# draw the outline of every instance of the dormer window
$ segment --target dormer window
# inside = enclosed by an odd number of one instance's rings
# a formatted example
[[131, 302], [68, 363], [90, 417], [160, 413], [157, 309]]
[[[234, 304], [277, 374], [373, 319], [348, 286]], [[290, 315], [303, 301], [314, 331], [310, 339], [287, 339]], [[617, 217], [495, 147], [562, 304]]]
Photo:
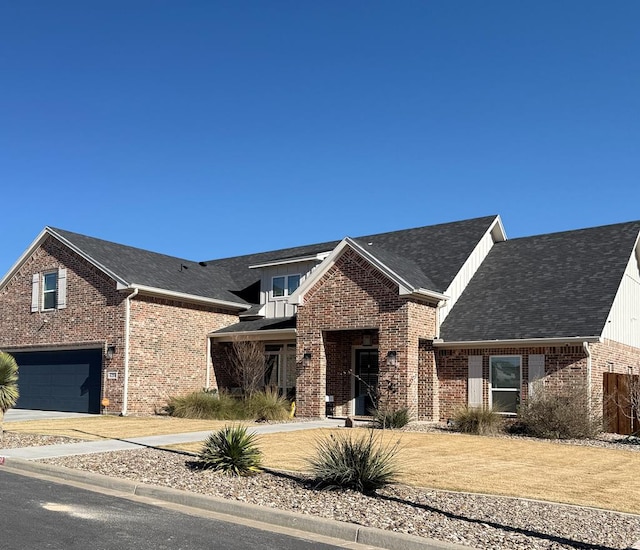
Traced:
[[294, 275], [280, 276], [272, 278], [272, 295], [274, 298], [281, 297], [285, 297], [290, 295], [299, 287], [301, 276], [299, 273]]

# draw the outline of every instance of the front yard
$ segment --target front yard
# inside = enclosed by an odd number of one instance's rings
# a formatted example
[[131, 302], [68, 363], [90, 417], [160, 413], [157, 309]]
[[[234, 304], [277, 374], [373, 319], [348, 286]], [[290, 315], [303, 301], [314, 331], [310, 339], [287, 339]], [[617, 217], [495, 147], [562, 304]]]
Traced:
[[[519, 438], [471, 436], [453, 433], [433, 432], [387, 431], [382, 434], [385, 441], [392, 444], [399, 440], [400, 450], [398, 454], [401, 473], [400, 481], [412, 486], [520, 497], [581, 505], [640, 514], [640, 448], [631, 444], [627, 449], [604, 448]], [[9, 432], [36, 433], [85, 439], [138, 437], [152, 435], [220, 429], [226, 423], [163, 417], [150, 418], [97, 416], [88, 418], [6, 423], [5, 430]], [[264, 454], [264, 466], [277, 470], [302, 471], [306, 468], [305, 457], [312, 452], [316, 439], [330, 435], [331, 430], [304, 430], [294, 432], [260, 435], [260, 446]], [[200, 448], [201, 442], [194, 442], [179, 447], [196, 453]]]

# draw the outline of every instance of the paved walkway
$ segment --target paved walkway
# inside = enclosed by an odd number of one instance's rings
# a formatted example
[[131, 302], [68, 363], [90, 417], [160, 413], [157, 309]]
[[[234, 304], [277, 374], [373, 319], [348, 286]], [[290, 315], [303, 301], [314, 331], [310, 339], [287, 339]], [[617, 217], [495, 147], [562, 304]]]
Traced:
[[[211, 434], [211, 430], [206, 431], [159, 435], [125, 439], [107, 439], [95, 441], [86, 441], [75, 443], [8, 449], [0, 449], [0, 456], [33, 460], [65, 456], [96, 453], [134, 449], [146, 446], [152, 447], [185, 443], [204, 440]], [[344, 421], [339, 419], [328, 419], [315, 421], [254, 425], [249, 430], [261, 434], [296, 431], [307, 429], [336, 427], [344, 425]]]

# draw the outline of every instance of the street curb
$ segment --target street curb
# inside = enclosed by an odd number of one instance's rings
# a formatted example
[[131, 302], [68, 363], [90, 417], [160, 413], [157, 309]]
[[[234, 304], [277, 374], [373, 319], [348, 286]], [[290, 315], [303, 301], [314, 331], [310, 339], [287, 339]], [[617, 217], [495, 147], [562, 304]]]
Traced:
[[96, 487], [198, 509], [216, 513], [310, 533], [389, 550], [400, 548], [404, 550], [470, 550], [470, 547], [399, 533], [286, 511], [168, 488], [131, 481], [59, 466], [34, 462], [19, 458], [5, 457], [3, 468], [17, 472], [21, 471], [50, 476], [61, 480], [88, 485], [88, 489]]

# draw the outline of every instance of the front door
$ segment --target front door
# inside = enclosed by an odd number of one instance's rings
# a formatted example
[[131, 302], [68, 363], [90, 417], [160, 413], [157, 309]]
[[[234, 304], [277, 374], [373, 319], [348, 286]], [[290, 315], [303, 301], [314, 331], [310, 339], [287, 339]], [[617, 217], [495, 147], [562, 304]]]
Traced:
[[366, 415], [371, 415], [374, 408], [378, 389], [379, 368], [378, 361], [378, 349], [357, 349], [355, 352], [355, 382], [354, 387], [355, 415], [359, 416]]

